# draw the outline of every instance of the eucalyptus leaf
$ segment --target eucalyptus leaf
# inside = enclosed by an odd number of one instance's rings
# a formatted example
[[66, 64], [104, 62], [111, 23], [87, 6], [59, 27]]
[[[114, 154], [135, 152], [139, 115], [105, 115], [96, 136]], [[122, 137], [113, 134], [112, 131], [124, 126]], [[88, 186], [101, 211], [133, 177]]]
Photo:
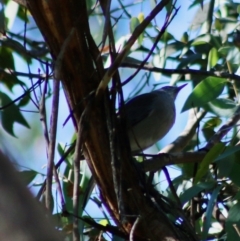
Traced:
[[210, 50], [208, 58], [208, 69], [210, 69], [216, 65], [219, 59], [218, 52], [216, 48], [214, 47]]
[[212, 215], [214, 206], [217, 201], [217, 197], [219, 193], [220, 189], [221, 191], [222, 185], [221, 187], [220, 185], [216, 187], [212, 193], [209, 202], [208, 200], [207, 208], [204, 221], [203, 228], [202, 236], [202, 240], [206, 240], [208, 235], [209, 227], [210, 229]]
[[205, 191], [210, 189], [214, 187], [215, 183], [216, 182], [206, 182], [202, 183], [199, 183], [193, 186], [185, 191], [184, 192], [180, 197], [180, 200], [183, 206], [186, 202], [188, 202], [189, 201], [199, 193], [202, 191]]
[[4, 93], [2, 92], [0, 92], [0, 106], [3, 108], [0, 113], [1, 113], [1, 123], [4, 130], [8, 132], [10, 135], [15, 136], [13, 129], [13, 126], [15, 122], [16, 122], [28, 128], [30, 128], [30, 127], [19, 109], [12, 101], [10, 97]]
[[20, 176], [23, 181], [25, 185], [29, 185], [31, 183], [38, 173], [36, 171], [30, 170], [26, 170], [19, 172]]
[[210, 111], [218, 116], [223, 117], [232, 117], [235, 112], [237, 108], [237, 106], [235, 102], [229, 99], [219, 98], [214, 100], [213, 100], [208, 103], [207, 104], [205, 107], [206, 110]]
[[222, 92], [224, 88], [227, 81], [228, 80], [216, 77], [207, 77], [207, 78], [200, 82], [194, 89], [186, 101], [183, 107], [182, 112], [194, 107], [202, 107], [206, 105], [209, 102], [213, 100], [219, 96]]

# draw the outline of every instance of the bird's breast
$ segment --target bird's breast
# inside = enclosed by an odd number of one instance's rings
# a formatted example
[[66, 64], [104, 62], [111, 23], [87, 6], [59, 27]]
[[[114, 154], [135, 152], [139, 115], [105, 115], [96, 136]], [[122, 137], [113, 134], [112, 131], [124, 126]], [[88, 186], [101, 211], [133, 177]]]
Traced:
[[175, 106], [174, 102], [170, 96], [166, 95], [163, 102], [162, 95], [160, 98], [156, 97], [152, 103], [150, 103], [152, 107], [146, 118], [145, 118], [137, 124], [131, 128], [128, 132], [132, 151], [134, 152], [138, 151], [143, 150], [151, 146], [161, 139], [166, 135], [173, 125], [175, 121]]

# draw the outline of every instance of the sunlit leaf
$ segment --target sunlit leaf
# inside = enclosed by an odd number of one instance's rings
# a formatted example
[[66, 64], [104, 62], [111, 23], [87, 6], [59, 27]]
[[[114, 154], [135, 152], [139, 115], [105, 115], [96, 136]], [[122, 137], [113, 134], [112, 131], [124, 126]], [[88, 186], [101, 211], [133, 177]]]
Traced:
[[221, 119], [217, 117], [214, 117], [210, 119], [206, 122], [205, 123], [202, 128], [203, 134], [206, 140], [209, 140], [215, 133], [214, 128], [220, 125], [222, 121], [221, 120]]
[[209, 53], [208, 60], [208, 69], [210, 69], [214, 67], [217, 63], [219, 59], [218, 52], [216, 48], [212, 48]]
[[109, 224], [108, 220], [104, 219], [102, 219], [99, 221], [99, 225], [100, 224], [104, 226], [108, 225]]
[[224, 88], [227, 81], [224, 79], [216, 77], [207, 77], [207, 78], [200, 82], [194, 89], [186, 101], [183, 107], [182, 112], [183, 112], [193, 107], [203, 107], [204, 105], [218, 97], [222, 92]]
[[130, 21], [130, 30], [132, 34], [133, 32], [140, 23], [139, 19], [136, 17], [132, 17]]
[[142, 23], [144, 19], [144, 13], [142, 12], [141, 11], [138, 15], [138, 19], [140, 23]]
[[212, 42], [211, 41], [211, 36], [212, 35], [209, 34], [201, 36], [194, 40], [192, 44], [190, 45], [195, 46], [200, 45], [208, 43]]

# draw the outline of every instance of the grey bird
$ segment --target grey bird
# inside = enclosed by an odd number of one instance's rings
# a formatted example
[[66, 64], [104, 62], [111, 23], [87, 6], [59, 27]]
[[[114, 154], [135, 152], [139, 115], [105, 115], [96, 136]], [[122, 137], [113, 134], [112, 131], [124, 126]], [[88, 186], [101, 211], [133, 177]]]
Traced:
[[186, 84], [179, 87], [171, 86], [166, 86], [152, 92], [140, 95], [135, 97], [126, 103], [125, 108], [128, 134], [132, 153], [138, 153], [146, 149], [154, 144], [165, 136], [174, 124], [176, 115], [175, 104], [175, 100], [179, 92]]

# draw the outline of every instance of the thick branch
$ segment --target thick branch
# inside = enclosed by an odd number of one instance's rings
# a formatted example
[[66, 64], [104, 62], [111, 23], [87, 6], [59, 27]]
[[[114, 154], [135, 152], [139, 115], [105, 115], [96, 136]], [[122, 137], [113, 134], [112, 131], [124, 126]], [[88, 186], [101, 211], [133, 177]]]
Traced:
[[168, 145], [163, 148], [160, 152], [161, 153], [171, 153], [178, 152], [182, 151], [187, 144], [191, 141], [193, 137], [196, 133], [196, 130], [201, 119], [205, 116], [206, 112], [207, 111], [199, 111], [198, 113], [196, 108], [189, 110], [189, 116], [187, 124], [184, 130], [175, 141]]

